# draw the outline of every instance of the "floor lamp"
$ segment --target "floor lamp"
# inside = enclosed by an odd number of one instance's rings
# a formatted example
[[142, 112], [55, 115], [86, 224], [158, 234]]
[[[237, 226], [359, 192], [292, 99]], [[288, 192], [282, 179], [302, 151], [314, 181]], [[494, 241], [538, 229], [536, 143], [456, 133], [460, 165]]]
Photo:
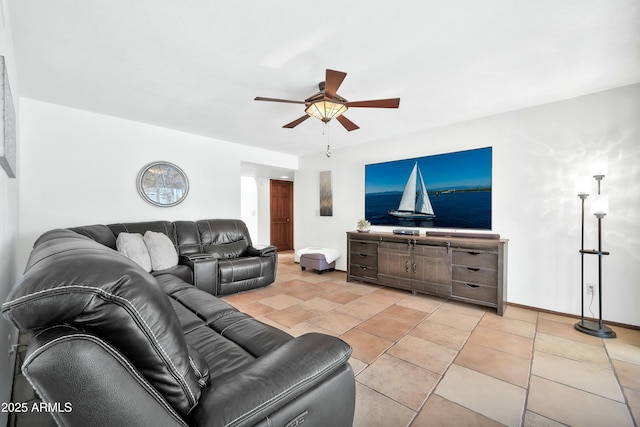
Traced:
[[[587, 191], [580, 191], [578, 195], [582, 203], [582, 225], [581, 248], [580, 252], [581, 256], [581, 287], [582, 299], [581, 320], [574, 325], [575, 329], [586, 334], [602, 338], [615, 338], [616, 334], [613, 330], [604, 324], [602, 318], [602, 257], [610, 254], [602, 250], [602, 241], [601, 222], [608, 212], [608, 197], [600, 194], [602, 180], [607, 172], [599, 169], [594, 172], [594, 177], [597, 181], [598, 193], [592, 202], [591, 210], [597, 219], [598, 223], [597, 231], [598, 235], [598, 250], [584, 250], [584, 212], [585, 200], [588, 196]], [[598, 322], [584, 320], [584, 254], [598, 255], [598, 293], [599, 307], [598, 312], [599, 318]]]

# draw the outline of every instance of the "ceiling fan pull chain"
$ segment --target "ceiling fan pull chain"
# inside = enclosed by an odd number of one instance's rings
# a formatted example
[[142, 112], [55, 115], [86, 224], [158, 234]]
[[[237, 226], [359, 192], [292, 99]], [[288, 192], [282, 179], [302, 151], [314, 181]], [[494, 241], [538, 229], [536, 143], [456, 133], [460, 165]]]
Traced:
[[324, 123], [323, 132], [323, 136], [326, 128], [327, 138], [327, 147], [326, 154], [327, 158], [331, 157], [330, 142], [330, 132], [329, 130], [328, 123]]

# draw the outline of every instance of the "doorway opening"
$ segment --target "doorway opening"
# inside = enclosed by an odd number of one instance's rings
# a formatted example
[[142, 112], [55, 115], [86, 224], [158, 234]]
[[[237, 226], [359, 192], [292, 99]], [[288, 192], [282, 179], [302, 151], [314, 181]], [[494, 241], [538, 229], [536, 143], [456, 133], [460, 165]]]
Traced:
[[[295, 170], [288, 169], [265, 165], [245, 162], [241, 162], [241, 218], [246, 224], [253, 243], [259, 245], [273, 244], [271, 220], [272, 216], [271, 209], [271, 181], [289, 182], [293, 189]], [[291, 237], [288, 242], [277, 238], [281, 245], [290, 246], [293, 250], [293, 190], [291, 190], [290, 198], [291, 204], [289, 219], [290, 228], [287, 232]]]

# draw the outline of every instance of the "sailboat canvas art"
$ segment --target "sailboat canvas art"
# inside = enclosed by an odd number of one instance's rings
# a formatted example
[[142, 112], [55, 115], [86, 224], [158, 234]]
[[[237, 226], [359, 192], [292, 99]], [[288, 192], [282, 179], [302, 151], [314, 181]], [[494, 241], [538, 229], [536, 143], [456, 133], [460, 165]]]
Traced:
[[390, 215], [400, 218], [411, 219], [428, 219], [435, 218], [434, 210], [431, 204], [421, 171], [416, 161], [404, 189], [398, 209], [389, 211]]
[[365, 165], [365, 217], [373, 225], [382, 225], [406, 227], [491, 230], [492, 147], [476, 149]]

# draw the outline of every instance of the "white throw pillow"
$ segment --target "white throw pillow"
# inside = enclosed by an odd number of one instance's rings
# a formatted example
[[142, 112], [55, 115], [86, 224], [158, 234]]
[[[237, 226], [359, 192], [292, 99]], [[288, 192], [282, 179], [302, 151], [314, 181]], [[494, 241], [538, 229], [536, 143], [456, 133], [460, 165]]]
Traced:
[[150, 256], [142, 235], [137, 233], [125, 233], [123, 232], [118, 235], [116, 242], [116, 247], [118, 251], [128, 258], [134, 261], [142, 267], [145, 271], [150, 272], [152, 267]]
[[162, 233], [158, 232], [147, 231], [144, 236], [144, 240], [150, 256], [152, 271], [158, 271], [165, 270], [173, 267], [178, 264], [178, 256], [175, 248], [169, 237]]

